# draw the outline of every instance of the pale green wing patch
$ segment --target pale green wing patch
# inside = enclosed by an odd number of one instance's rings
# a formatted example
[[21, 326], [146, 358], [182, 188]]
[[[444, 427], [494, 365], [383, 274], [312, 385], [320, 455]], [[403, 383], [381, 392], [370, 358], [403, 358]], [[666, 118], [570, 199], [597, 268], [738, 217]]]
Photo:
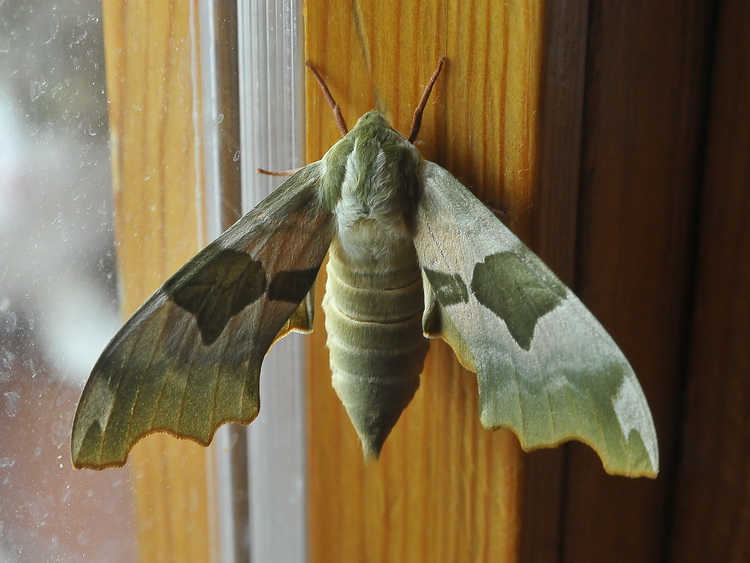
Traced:
[[[655, 476], [658, 470], [658, 448], [650, 410], [630, 365], [609, 335], [573, 293], [479, 201], [450, 174], [433, 163], [425, 163], [425, 193], [418, 212], [415, 245], [429, 287], [425, 323], [425, 331], [441, 336], [453, 348], [463, 365], [478, 373], [480, 421], [488, 429], [505, 428], [513, 430], [525, 450], [554, 446], [571, 438], [588, 444], [598, 452], [608, 473], [632, 476]], [[462, 286], [470, 289], [466, 300], [455, 298]]]
[[74, 422], [71, 443], [73, 464], [77, 467], [103, 468], [123, 465], [134, 443], [151, 432], [163, 431], [207, 445], [220, 424], [231, 421], [247, 424], [256, 417], [259, 409], [259, 374], [262, 361], [273, 341], [292, 329], [310, 330], [312, 310], [305, 299], [333, 237], [333, 217], [320, 206], [318, 190], [320, 168], [317, 162], [302, 169], [178, 271], [127, 322], [102, 353], [84, 389]]

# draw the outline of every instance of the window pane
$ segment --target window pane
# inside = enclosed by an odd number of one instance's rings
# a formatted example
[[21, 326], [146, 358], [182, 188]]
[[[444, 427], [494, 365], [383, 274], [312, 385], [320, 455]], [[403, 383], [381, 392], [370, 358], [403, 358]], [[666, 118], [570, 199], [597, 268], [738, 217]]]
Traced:
[[135, 525], [128, 468], [100, 472], [72, 470], [69, 451], [70, 427], [82, 386], [95, 359], [120, 323], [117, 311], [109, 155], [100, 3], [92, 0], [0, 2], [0, 240], [0, 484], [0, 561], [64, 560], [129, 561], [136, 557]]

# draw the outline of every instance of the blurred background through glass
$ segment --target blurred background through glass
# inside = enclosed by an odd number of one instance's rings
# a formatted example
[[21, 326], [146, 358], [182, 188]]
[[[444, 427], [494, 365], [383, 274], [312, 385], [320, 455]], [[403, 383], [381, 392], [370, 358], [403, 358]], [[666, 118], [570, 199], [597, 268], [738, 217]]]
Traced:
[[81, 389], [96, 358], [121, 323], [117, 309], [107, 115], [100, 1], [90, 0], [63, 2], [13, 0], [0, 3], [0, 561], [78, 560], [84, 557], [92, 561], [132, 561], [136, 556], [132, 495], [127, 468], [100, 472], [72, 470], [69, 451], [70, 428]]

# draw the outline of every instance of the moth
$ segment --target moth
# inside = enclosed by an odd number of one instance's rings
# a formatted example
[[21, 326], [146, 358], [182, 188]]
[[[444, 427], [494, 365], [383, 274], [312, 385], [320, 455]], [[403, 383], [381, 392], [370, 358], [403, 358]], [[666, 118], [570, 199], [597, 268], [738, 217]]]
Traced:
[[460, 363], [478, 377], [480, 421], [488, 429], [512, 429], [525, 450], [554, 446], [575, 438], [595, 448], [609, 474], [654, 477], [658, 470], [657, 440], [650, 410], [633, 370], [612, 339], [580, 301], [494, 214], [443, 168], [422, 158], [414, 143], [429, 96], [444, 64], [441, 58], [416, 110], [408, 139], [393, 129], [377, 110], [364, 114], [350, 132], [321, 75], [311, 68], [334, 112], [343, 137], [319, 160], [296, 171], [281, 186], [182, 267], [136, 311], [103, 351], [84, 388], [73, 425], [71, 445], [74, 466], [98, 469], [123, 465], [134, 442], [159, 430], [208, 445], [218, 427], [229, 421], [249, 424], [259, 413], [259, 376], [262, 360], [273, 343], [291, 331], [312, 331], [311, 290], [325, 256], [329, 254], [324, 310], [333, 386], [354, 425], [366, 457], [377, 458], [391, 430], [417, 390], [429, 339], [440, 337], [453, 349]]

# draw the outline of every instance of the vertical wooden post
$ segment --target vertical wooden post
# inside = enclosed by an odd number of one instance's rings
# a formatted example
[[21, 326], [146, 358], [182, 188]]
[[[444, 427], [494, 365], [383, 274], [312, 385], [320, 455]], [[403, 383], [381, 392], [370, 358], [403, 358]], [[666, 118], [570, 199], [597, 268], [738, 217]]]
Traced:
[[[367, 110], [378, 107], [398, 130], [408, 134], [412, 112], [440, 55], [449, 59], [427, 107], [417, 145], [425, 157], [446, 167], [487, 203], [506, 210], [509, 224], [523, 237], [530, 237], [529, 208], [533, 206], [537, 159], [537, 134], [542, 26], [540, 2], [328, 1], [309, 0], [306, 5], [306, 55], [326, 79], [350, 126]], [[330, 385], [325, 335], [319, 314], [314, 340], [309, 385], [310, 561], [512, 561], [518, 556], [521, 461], [517, 439], [506, 431], [487, 432], [478, 420], [476, 376], [459, 368], [449, 347], [433, 342], [419, 392], [388, 439], [378, 464], [364, 464], [356, 435]], [[339, 137], [328, 107], [315, 85], [307, 92], [308, 160], [318, 159]]]
[[689, 344], [688, 384], [684, 404], [680, 468], [670, 549], [674, 561], [723, 561], [740, 562], [750, 560], [750, 448], [747, 443], [750, 424], [750, 240], [747, 227], [750, 206], [750, 75], [747, 70], [750, 57], [750, 36], [746, 33], [750, 20], [750, 5], [740, 0], [723, 1], [719, 13], [714, 55], [713, 80], [701, 197], [692, 329]]
[[[111, 133], [117, 251], [123, 314], [127, 316], [172, 273], [198, 250], [205, 237], [203, 222], [201, 123], [194, 118], [200, 94], [197, 4], [188, 0], [145, 4], [104, 0], [105, 50]], [[208, 561], [210, 554], [205, 450], [196, 444], [157, 434], [138, 444], [131, 453], [129, 463], [132, 473], [136, 498], [140, 560], [145, 561]]]
[[582, 146], [581, 192], [578, 222], [576, 290], [621, 347], [637, 373], [653, 413], [660, 446], [661, 468], [657, 480], [631, 480], [605, 475], [596, 456], [581, 444], [570, 445], [567, 468], [562, 557], [569, 561], [664, 561], [670, 482], [674, 472], [675, 435], [685, 358], [693, 257], [693, 225], [700, 172], [700, 152], [705, 105], [711, 3], [702, 0], [657, 2], [626, 0], [615, 2], [591, 1], [586, 69], [586, 86]]

